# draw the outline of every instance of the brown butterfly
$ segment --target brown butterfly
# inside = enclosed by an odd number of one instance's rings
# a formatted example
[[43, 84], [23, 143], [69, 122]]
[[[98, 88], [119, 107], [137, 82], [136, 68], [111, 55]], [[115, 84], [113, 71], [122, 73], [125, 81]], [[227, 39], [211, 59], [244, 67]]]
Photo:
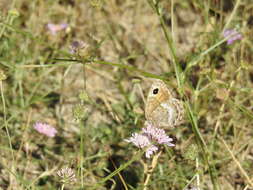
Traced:
[[152, 85], [149, 91], [145, 110], [145, 116], [147, 120], [147, 121], [151, 123], [157, 127], [161, 127], [166, 128], [173, 127], [177, 125], [182, 121], [183, 115], [183, 105], [181, 101], [173, 97], [171, 93], [164, 82], [161, 80], [156, 79], [154, 83]]

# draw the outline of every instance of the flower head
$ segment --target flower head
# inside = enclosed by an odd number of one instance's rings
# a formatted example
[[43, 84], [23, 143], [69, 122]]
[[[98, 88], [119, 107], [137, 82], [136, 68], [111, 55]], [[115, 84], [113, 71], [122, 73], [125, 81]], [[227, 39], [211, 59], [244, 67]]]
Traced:
[[73, 110], [73, 115], [75, 120], [78, 121], [82, 120], [83, 119], [87, 116], [87, 108], [85, 108], [83, 104], [78, 104], [74, 106], [72, 112]]
[[132, 143], [136, 146], [142, 149], [145, 148], [145, 156], [148, 158], [150, 158], [152, 154], [154, 154], [159, 149], [157, 145], [161, 145], [164, 144], [168, 146], [176, 146], [170, 142], [172, 142], [174, 140], [168, 136], [163, 129], [156, 128], [151, 125], [148, 122], [146, 128], [143, 128], [141, 133], [133, 133], [131, 137], [128, 139], [126, 139], [127, 142], [131, 142]]
[[58, 32], [62, 30], [65, 30], [68, 26], [69, 25], [65, 23], [59, 24], [48, 23], [47, 26], [48, 29], [52, 35], [56, 35], [57, 33]]
[[167, 135], [166, 134], [164, 130], [159, 128], [154, 127], [149, 123], [147, 123], [146, 126], [146, 128], [144, 128], [143, 127], [142, 132], [145, 134], [151, 139], [157, 143], [160, 144], [164, 144], [168, 146], [175, 146], [175, 145], [171, 143], [174, 140]]
[[78, 40], [76, 40], [72, 42], [70, 46], [70, 53], [73, 54], [77, 54], [84, 53], [87, 49], [89, 46], [88, 44], [83, 42], [84, 41]]
[[88, 94], [85, 90], [84, 90], [80, 92], [78, 96], [82, 103], [83, 102], [88, 102], [90, 100]]
[[226, 29], [223, 34], [224, 37], [227, 38], [228, 38], [227, 43], [227, 45], [231, 45], [234, 41], [239, 40], [243, 39], [242, 38], [242, 34], [241, 34], [237, 31], [234, 29]]
[[151, 140], [147, 135], [143, 134], [134, 133], [131, 135], [133, 136], [128, 139], [126, 139], [127, 142], [131, 142], [132, 143], [139, 148], [144, 149], [142, 148], [146, 148], [145, 156], [148, 158], [150, 158], [152, 154], [156, 152], [158, 149], [158, 147], [152, 144]]
[[146, 158], [150, 158], [157, 150], [158, 152], [158, 147], [154, 145], [151, 145], [151, 146], [147, 148], [145, 154]]
[[57, 131], [56, 129], [48, 124], [39, 122], [36, 122], [34, 125], [34, 129], [38, 131], [40, 133], [45, 135], [49, 137], [54, 137], [56, 135]]
[[67, 183], [71, 183], [76, 181], [76, 177], [74, 171], [70, 168], [66, 167], [64, 168], [63, 168], [57, 171], [57, 175], [61, 178], [61, 182], [64, 184]]
[[131, 135], [133, 136], [128, 139], [126, 139], [126, 142], [130, 142], [134, 144], [136, 146], [140, 148], [142, 148], [152, 145], [151, 140], [150, 142], [150, 138], [148, 138], [148, 136], [142, 134], [134, 133]]

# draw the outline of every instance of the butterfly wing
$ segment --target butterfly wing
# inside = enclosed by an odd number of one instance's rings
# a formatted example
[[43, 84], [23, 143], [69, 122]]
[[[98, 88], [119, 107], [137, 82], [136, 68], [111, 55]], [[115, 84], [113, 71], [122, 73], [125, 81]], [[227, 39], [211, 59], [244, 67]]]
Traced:
[[155, 80], [155, 81], [152, 85], [149, 91], [147, 99], [147, 103], [145, 109], [145, 115], [147, 120], [148, 120], [152, 117], [154, 110], [155, 110], [159, 107], [161, 103], [168, 100], [172, 97], [170, 92], [166, 85], [163, 81], [159, 80]]
[[169, 90], [164, 82], [160, 80], [156, 80], [152, 85], [149, 91], [146, 108], [145, 109], [145, 113], [146, 119], [156, 126], [166, 128], [175, 126], [179, 124], [182, 119], [183, 113], [183, 107], [182, 102], [177, 99], [173, 98]]

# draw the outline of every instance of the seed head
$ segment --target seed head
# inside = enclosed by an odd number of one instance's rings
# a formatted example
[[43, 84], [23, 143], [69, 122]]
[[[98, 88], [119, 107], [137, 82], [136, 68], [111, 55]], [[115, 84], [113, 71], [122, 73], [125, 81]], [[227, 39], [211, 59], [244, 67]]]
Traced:
[[75, 172], [70, 168], [66, 167], [64, 168], [63, 168], [57, 171], [57, 175], [61, 178], [61, 183], [65, 184], [70, 183], [76, 182], [77, 178], [76, 180]]

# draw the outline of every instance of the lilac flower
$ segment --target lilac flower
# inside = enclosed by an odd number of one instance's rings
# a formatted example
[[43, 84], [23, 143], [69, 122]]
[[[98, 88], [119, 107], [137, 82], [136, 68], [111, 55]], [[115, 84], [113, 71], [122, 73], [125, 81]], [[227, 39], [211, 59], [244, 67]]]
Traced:
[[78, 54], [81, 52], [79, 51], [85, 52], [89, 46], [88, 44], [80, 40], [76, 40], [72, 42], [70, 46], [70, 53], [73, 54]]
[[134, 133], [131, 135], [133, 136], [128, 139], [126, 139], [126, 142], [130, 142], [134, 144], [136, 146], [140, 148], [142, 148], [152, 145], [150, 140], [146, 135], [135, 133]]
[[39, 122], [36, 122], [34, 125], [34, 129], [38, 131], [40, 133], [45, 135], [49, 137], [54, 137], [56, 135], [57, 131], [56, 129], [48, 124]]
[[234, 29], [226, 29], [223, 34], [224, 37], [227, 38], [228, 38], [227, 43], [227, 45], [231, 45], [234, 41], [239, 40], [243, 39], [242, 38], [242, 34], [241, 34], [237, 31]]
[[52, 35], [56, 35], [57, 33], [58, 32], [62, 30], [65, 30], [68, 26], [69, 25], [65, 23], [59, 24], [48, 23], [47, 26], [48, 29]]
[[146, 158], [150, 158], [152, 155], [153, 154], [157, 151], [158, 151], [158, 147], [154, 145], [151, 145], [151, 146], [147, 148], [145, 154]]
[[143, 134], [133, 133], [131, 138], [130, 136], [130, 138], [125, 140], [126, 142], [130, 142], [132, 143], [139, 148], [144, 149], [142, 148], [146, 148], [146, 152], [145, 154], [147, 158], [150, 158], [151, 155], [158, 150], [158, 146], [157, 148], [156, 146], [152, 144], [151, 140], [147, 135]]
[[176, 146], [170, 142], [174, 141], [173, 140], [173, 139], [166, 135], [164, 130], [162, 129], [156, 128], [151, 125], [152, 124], [147, 123], [146, 126], [147, 124], [146, 128], [143, 128], [141, 133], [134, 133], [131, 135], [133, 136], [128, 139], [126, 139], [127, 142], [131, 142], [132, 143], [139, 148], [144, 149], [145, 147], [145, 156], [148, 158], [150, 158], [154, 153], [158, 151], [158, 149], [159, 149], [157, 145], [160, 145], [164, 144], [168, 146]]
[[168, 146], [176, 146], [170, 142], [174, 141], [173, 140], [173, 139], [166, 135], [165, 131], [162, 129], [157, 128], [153, 127], [150, 123], [147, 123], [146, 126], [146, 128], [144, 128], [143, 127], [142, 132], [145, 134], [151, 139], [158, 143], [159, 144], [164, 144]]

